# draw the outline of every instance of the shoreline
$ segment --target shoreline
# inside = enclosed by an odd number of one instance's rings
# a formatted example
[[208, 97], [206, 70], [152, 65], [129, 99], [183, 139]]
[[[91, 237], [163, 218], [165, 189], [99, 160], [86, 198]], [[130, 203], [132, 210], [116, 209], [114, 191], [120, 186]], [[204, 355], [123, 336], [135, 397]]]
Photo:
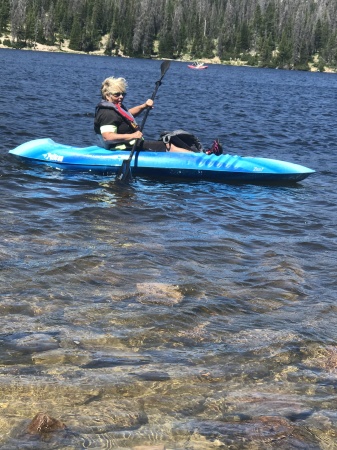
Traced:
[[[62, 46], [62, 48], [56, 45], [52, 46], [45, 45], [37, 43], [35, 44], [34, 48], [25, 47], [19, 50], [28, 51], [35, 51], [57, 53], [79, 54], [93, 56], [100, 56], [118, 58], [118, 57], [127, 58], [131, 58], [122, 54], [116, 55], [105, 55], [103, 49], [92, 52], [85, 52], [72, 50], [68, 47], [69, 42], [65, 41]], [[250, 67], [261, 68], [257, 66], [252, 66], [247, 64], [243, 61], [239, 59], [235, 59], [227, 61], [221, 61], [219, 57], [215, 57], [211, 59], [198, 59], [198, 62], [201, 62], [205, 64], [214, 64], [234, 66], [245, 67]], [[307, 72], [320, 73], [337, 73], [337, 69], [333, 69], [328, 67], [325, 67], [323, 72], [320, 72], [312, 62], [309, 66], [310, 70]], [[171, 60], [180, 62], [191, 63], [196, 61], [187, 57], [181, 57], [183, 58]], [[3, 45], [4, 44], [0, 43], [0, 48], [4, 49], [17, 50], [17, 49]], [[163, 60], [167, 58], [158, 58], [154, 57], [153, 60]], [[279, 69], [282, 70], [288, 70], [286, 69]]]

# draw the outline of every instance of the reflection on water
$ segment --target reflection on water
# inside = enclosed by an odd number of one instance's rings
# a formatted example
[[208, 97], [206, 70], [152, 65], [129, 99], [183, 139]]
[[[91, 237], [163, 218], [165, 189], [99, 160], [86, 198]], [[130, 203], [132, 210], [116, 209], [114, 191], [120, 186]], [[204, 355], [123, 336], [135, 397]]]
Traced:
[[[168, 130], [189, 122], [197, 91], [202, 105], [206, 103], [207, 86], [220, 86], [213, 104], [220, 117], [226, 116], [228, 130], [213, 122], [214, 116], [203, 109], [191, 130], [207, 141], [220, 131], [226, 145], [241, 152], [290, 160], [317, 169], [316, 174], [295, 187], [230, 186], [206, 182], [159, 182], [137, 178], [130, 186], [116, 185], [111, 178], [85, 174], [69, 174], [42, 167], [28, 167], [8, 157], [8, 150], [29, 138], [49, 136], [71, 145], [75, 129], [83, 128], [83, 143], [90, 145], [92, 114], [97, 87], [105, 75], [129, 73], [130, 84], [142, 100], [151, 79], [158, 75], [159, 62], [8, 51], [0, 54], [9, 60], [0, 72], [25, 61], [18, 75], [24, 93], [31, 91], [26, 107], [36, 116], [25, 114], [22, 119], [21, 103], [10, 111], [11, 122], [24, 124], [20, 137], [13, 135], [9, 121], [1, 116], [2, 131], [0, 177], [2, 197], [0, 256], [1, 303], [0, 362], [0, 447], [6, 450], [23, 449], [143, 449], [192, 450], [230, 449], [335, 449], [337, 426], [335, 391], [337, 364], [335, 287], [336, 205], [335, 182], [336, 163], [328, 150], [336, 139], [334, 79], [315, 74], [211, 66], [205, 75], [189, 73], [182, 63], [173, 63], [161, 89], [160, 100], [147, 130], [154, 135], [166, 123]], [[29, 424], [39, 411], [67, 425], [53, 432], [29, 433]], [[186, 101], [181, 124], [164, 99], [185, 87]], [[53, 80], [53, 117], [35, 86], [47, 88], [45, 76]], [[82, 109], [70, 99], [79, 86], [87, 88]], [[0, 98], [5, 108], [11, 91], [1, 91]], [[289, 103], [298, 103], [299, 109], [288, 109]], [[323, 120], [319, 112], [323, 105], [326, 113]], [[33, 70], [35, 78], [25, 76]]]

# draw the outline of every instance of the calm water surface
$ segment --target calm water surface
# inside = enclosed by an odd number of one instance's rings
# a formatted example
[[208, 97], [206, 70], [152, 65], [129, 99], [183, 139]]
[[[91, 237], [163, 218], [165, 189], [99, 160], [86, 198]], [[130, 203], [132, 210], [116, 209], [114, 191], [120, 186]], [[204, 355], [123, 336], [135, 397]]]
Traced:
[[[336, 255], [337, 243], [336, 144], [337, 75], [281, 71], [213, 65], [206, 71], [190, 71], [184, 63], [172, 62], [145, 127], [146, 138], [157, 138], [162, 130], [184, 128], [198, 135], [206, 147], [218, 136], [229, 153], [276, 158], [302, 164], [318, 171], [300, 184], [289, 187], [234, 186], [205, 182], [160, 182], [139, 178], [129, 186], [117, 186], [112, 179], [85, 174], [70, 174], [42, 167], [28, 167], [7, 154], [9, 150], [33, 138], [49, 137], [66, 144], [85, 146], [95, 143], [92, 124], [101, 81], [111, 75], [126, 77], [130, 85], [126, 105], [133, 106], [150, 97], [160, 73], [159, 61], [0, 50], [0, 181], [1, 185], [0, 252], [1, 277], [0, 354], [0, 449], [129, 449], [160, 446], [170, 450], [250, 449], [337, 449], [337, 348]], [[41, 436], [29, 435], [26, 427], [39, 411], [65, 422], [67, 429]]]

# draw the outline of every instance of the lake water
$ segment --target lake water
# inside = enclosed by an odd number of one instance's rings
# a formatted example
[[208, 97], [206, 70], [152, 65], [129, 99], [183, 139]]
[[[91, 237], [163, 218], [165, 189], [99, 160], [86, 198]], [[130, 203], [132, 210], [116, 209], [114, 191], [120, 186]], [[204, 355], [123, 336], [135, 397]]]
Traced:
[[[150, 97], [160, 73], [160, 61], [128, 59], [8, 50], [0, 50], [0, 181], [1, 185], [0, 252], [1, 277], [0, 328], [0, 449], [106, 449], [165, 448], [171, 450], [252, 449], [337, 449], [337, 304], [336, 299], [337, 201], [336, 184], [337, 162], [337, 75], [211, 65], [205, 71], [192, 71], [182, 62], [172, 62], [144, 128], [146, 138], [157, 138], [162, 130], [185, 129], [197, 134], [206, 147], [218, 136], [228, 153], [281, 159], [314, 168], [316, 173], [294, 187], [238, 186], [207, 182], [167, 182], [138, 178], [128, 186], [116, 185], [113, 179], [87, 174], [69, 174], [44, 167], [29, 167], [8, 154], [9, 150], [29, 140], [48, 136], [61, 143], [84, 146], [94, 144], [93, 116], [103, 78], [112, 75], [126, 77], [129, 83], [126, 105], [133, 106]], [[38, 411], [64, 422], [66, 429], [41, 435], [29, 435], [26, 428]]]

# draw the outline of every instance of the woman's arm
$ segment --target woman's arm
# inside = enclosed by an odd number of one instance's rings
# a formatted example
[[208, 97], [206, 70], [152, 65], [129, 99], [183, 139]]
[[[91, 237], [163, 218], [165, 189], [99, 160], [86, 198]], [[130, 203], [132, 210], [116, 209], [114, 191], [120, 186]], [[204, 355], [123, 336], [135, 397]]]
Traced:
[[126, 134], [122, 134], [108, 131], [107, 132], [103, 132], [101, 133], [104, 141], [114, 141], [122, 143], [124, 142], [128, 142], [134, 139], [138, 139], [142, 138], [143, 134], [141, 131], [137, 131], [133, 133]]
[[153, 108], [153, 101], [152, 99], [148, 99], [145, 103], [131, 108], [128, 110], [134, 117], [138, 116], [141, 112], [147, 108]]

